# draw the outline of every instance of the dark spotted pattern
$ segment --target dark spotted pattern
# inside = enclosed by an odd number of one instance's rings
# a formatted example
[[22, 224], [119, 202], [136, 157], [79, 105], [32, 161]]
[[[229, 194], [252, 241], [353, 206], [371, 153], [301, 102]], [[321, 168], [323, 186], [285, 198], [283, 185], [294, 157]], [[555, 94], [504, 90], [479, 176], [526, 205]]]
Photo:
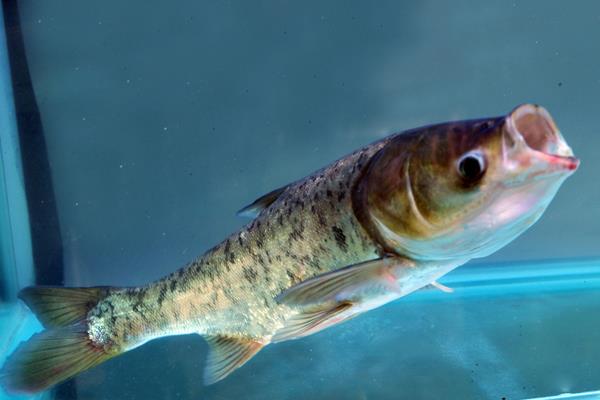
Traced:
[[347, 248], [346, 237], [343, 231], [343, 230], [336, 226], [333, 226], [332, 229], [334, 236], [335, 239], [338, 245], [343, 251], [347, 251]]
[[256, 281], [258, 275], [254, 268], [246, 266], [247, 267], [243, 267], [243, 271], [244, 275], [245, 278], [248, 282], [253, 283]]
[[389, 139], [385, 139], [356, 152], [309, 176], [282, 189], [257, 218], [184, 268], [147, 287], [122, 291], [112, 297], [116, 318], [108, 321], [115, 336], [126, 337], [129, 344], [149, 336], [161, 335], [165, 332], [216, 332], [260, 336], [272, 334], [272, 325], [284, 318], [275, 299], [283, 291], [317, 275], [378, 256], [378, 247], [354, 215], [351, 194], [368, 161]]

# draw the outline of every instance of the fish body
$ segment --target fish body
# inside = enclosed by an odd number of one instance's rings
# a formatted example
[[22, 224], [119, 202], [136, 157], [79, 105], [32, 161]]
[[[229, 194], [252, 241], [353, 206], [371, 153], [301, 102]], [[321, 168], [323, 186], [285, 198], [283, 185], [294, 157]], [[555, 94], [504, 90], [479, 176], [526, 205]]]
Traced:
[[[115, 309], [114, 327], [108, 329], [113, 332], [124, 332], [110, 340], [128, 346], [135, 346], [137, 341], [144, 342], [148, 338], [173, 334], [196, 333], [208, 335], [225, 333], [264, 338], [272, 336], [285, 322], [287, 315], [294, 312], [292, 307], [277, 302], [276, 297], [287, 289], [308, 279], [362, 261], [379, 257], [377, 243], [371, 239], [352, 212], [350, 189], [359, 174], [360, 166], [381, 144], [375, 144], [355, 153], [308, 177], [285, 188], [276, 201], [248, 224], [187, 266], [160, 280], [143, 288], [118, 290], [99, 303], [96, 309]], [[112, 314], [99, 311], [97, 325], [109, 325]], [[127, 325], [136, 311], [139, 315], [138, 322], [133, 328]], [[148, 318], [157, 323], [147, 324]]]
[[263, 196], [240, 213], [255, 215], [252, 221], [187, 266], [158, 281], [140, 288], [25, 288], [21, 296], [48, 329], [21, 346], [5, 365], [0, 380], [11, 391], [39, 391], [157, 337], [197, 332], [211, 345], [204, 382], [215, 383], [242, 365], [267, 344], [308, 336], [433, 283], [441, 276], [473, 258], [487, 256], [518, 236], [539, 218], [562, 183], [579, 165], [548, 113], [540, 106], [522, 105], [506, 116], [433, 125], [390, 136], [367, 146], [306, 177]]

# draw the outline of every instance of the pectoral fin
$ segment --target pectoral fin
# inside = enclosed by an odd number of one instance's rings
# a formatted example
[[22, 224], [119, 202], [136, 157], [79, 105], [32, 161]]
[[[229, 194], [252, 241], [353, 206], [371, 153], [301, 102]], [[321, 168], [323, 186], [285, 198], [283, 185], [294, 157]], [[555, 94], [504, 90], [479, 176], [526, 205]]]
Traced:
[[306, 305], [318, 303], [352, 301], [364, 295], [380, 294], [392, 291], [400, 291], [397, 282], [398, 275], [404, 267], [409, 268], [414, 265], [408, 260], [395, 257], [385, 257], [353, 265], [309, 279], [283, 292], [276, 298], [277, 302], [293, 305]]
[[286, 185], [270, 192], [260, 197], [250, 204], [241, 209], [237, 213], [237, 215], [245, 217], [254, 218], [259, 215], [261, 211], [268, 207], [286, 190], [289, 185]]
[[318, 307], [308, 311], [302, 312], [286, 321], [286, 325], [275, 333], [271, 342], [278, 342], [303, 337], [317, 332], [328, 327], [346, 320], [352, 316], [345, 316], [341, 315], [346, 311], [352, 308], [353, 304], [349, 302], [342, 302], [332, 306]]
[[219, 335], [215, 336], [205, 336], [210, 348], [204, 373], [204, 384], [209, 385], [215, 383], [225, 378], [236, 369], [242, 366], [266, 345], [259, 341], [248, 338], [231, 337]]

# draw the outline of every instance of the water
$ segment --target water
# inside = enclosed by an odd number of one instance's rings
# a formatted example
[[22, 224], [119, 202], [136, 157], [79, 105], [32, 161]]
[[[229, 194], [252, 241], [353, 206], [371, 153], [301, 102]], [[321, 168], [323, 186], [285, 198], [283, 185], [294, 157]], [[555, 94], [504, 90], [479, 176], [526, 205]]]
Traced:
[[[456, 270], [444, 280], [456, 293], [421, 292], [306, 339], [271, 346], [221, 384], [206, 388], [201, 383], [206, 344], [195, 336], [161, 339], [110, 361], [41, 397], [62, 399], [315, 398], [411, 398], [518, 399], [599, 390], [597, 289], [600, 200], [597, 124], [600, 84], [597, 38], [600, 33], [600, 4], [592, 1], [467, 2], [369, 3], [181, 2], [175, 6], [160, 2], [97, 3], [69, 1], [57, 5], [47, 2], [4, 2], [18, 119], [4, 105], [0, 138], [3, 168], [2, 261], [0, 331], [0, 362], [17, 342], [36, 328], [31, 316], [14, 301], [16, 290], [32, 281], [32, 257], [39, 283], [74, 285], [139, 285], [163, 276], [206, 250], [244, 223], [233, 212], [259, 195], [305, 175], [356, 148], [395, 131], [444, 120], [503, 114], [521, 102], [538, 102], [549, 109], [583, 166], [565, 184], [540, 222], [516, 241], [494, 255]], [[20, 183], [14, 143], [20, 144], [26, 186]], [[33, 254], [28, 248], [30, 219]], [[7, 71], [3, 71], [4, 88], [9, 88]], [[23, 39], [23, 53], [18, 53], [18, 38]], [[16, 122], [21, 130], [21, 141], [16, 140]], [[13, 98], [3, 90], [6, 105]], [[22, 196], [27, 192], [29, 215]]]

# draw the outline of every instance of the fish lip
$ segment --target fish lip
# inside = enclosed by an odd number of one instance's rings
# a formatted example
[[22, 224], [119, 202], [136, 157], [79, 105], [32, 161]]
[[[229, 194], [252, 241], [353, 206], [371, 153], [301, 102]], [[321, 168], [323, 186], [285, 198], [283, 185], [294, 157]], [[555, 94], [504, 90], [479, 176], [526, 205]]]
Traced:
[[574, 172], [576, 170], [577, 170], [580, 164], [580, 160], [573, 156], [563, 156], [539, 152], [541, 158], [546, 160], [549, 164], [555, 168], [552, 169], [556, 169]]
[[537, 165], [535, 175], [554, 175], [558, 173], [573, 173], [580, 166], [580, 160], [575, 157], [572, 150], [568, 145], [547, 110], [536, 104], [524, 104], [515, 108], [506, 118], [506, 126], [504, 138], [505, 156], [507, 151], [512, 153], [508, 158], [516, 157], [524, 167], [529, 167], [533, 164]]

